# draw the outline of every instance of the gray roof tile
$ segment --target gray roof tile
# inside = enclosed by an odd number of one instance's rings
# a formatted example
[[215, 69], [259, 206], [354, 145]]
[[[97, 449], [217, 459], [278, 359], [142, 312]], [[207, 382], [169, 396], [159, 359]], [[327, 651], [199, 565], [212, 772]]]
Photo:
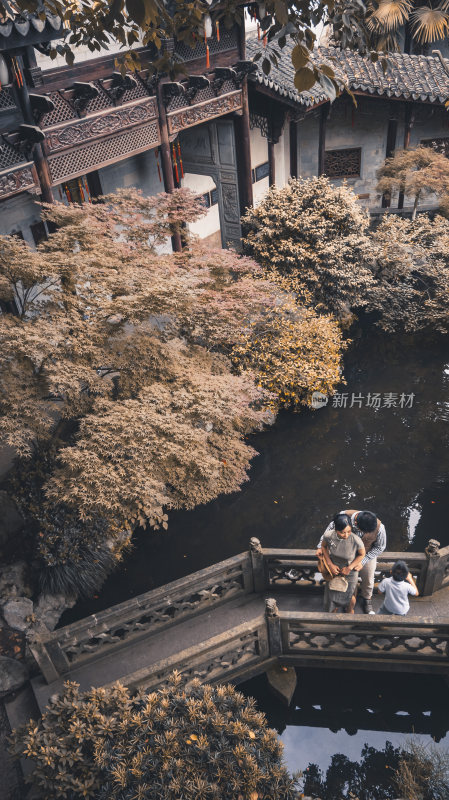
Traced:
[[[440, 104], [449, 99], [449, 75], [438, 57], [392, 53], [388, 54], [388, 66], [385, 73], [380, 61], [372, 62], [370, 58], [349, 50], [340, 50], [334, 47], [320, 47], [313, 52], [312, 59], [317, 64], [326, 63], [333, 67], [338, 82], [342, 88], [345, 84], [353, 91], [367, 92], [374, 95], [405, 99], [426, 101]], [[318, 83], [311, 90], [299, 93], [294, 86], [294, 70], [291, 60], [291, 53], [294, 46], [294, 42], [288, 42], [281, 52], [282, 55], [277, 67], [273, 66], [267, 77], [260, 68], [251, 76], [252, 80], [269, 88], [276, 93], [304, 106], [310, 107], [326, 99], [326, 95]], [[247, 43], [247, 55], [251, 58], [261, 49], [262, 43], [251, 38]], [[449, 60], [444, 61], [449, 71]]]

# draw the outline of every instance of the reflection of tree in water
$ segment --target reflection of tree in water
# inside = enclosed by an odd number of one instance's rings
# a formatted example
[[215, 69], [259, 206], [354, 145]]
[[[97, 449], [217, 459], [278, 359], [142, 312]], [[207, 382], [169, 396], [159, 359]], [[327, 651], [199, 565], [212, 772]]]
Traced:
[[339, 800], [345, 798], [355, 797], [359, 800], [389, 800], [397, 797], [397, 788], [394, 781], [395, 772], [398, 768], [402, 752], [401, 748], [394, 748], [392, 744], [387, 741], [384, 749], [380, 750], [365, 744], [362, 750], [361, 761], [357, 762], [352, 761], [343, 754], [339, 753], [333, 755], [331, 762], [324, 776], [317, 764], [310, 764], [304, 772], [303, 785], [303, 791], [306, 796], [316, 797], [322, 800]]
[[441, 676], [434, 675], [431, 681], [420, 675], [366, 673], [362, 692], [354, 692], [354, 675], [353, 671], [337, 670], [328, 671], [306, 669], [298, 671], [298, 684], [291, 704], [288, 709], [267, 691], [266, 676], [260, 676], [238, 687], [245, 693], [256, 698], [259, 708], [266, 713], [270, 724], [281, 735], [287, 727], [298, 727], [298, 741], [302, 740], [300, 729], [327, 729], [335, 733], [343, 730], [350, 736], [355, 736], [360, 731], [379, 731], [389, 733], [416, 734], [430, 736], [436, 743], [446, 736], [449, 729], [449, 692]]

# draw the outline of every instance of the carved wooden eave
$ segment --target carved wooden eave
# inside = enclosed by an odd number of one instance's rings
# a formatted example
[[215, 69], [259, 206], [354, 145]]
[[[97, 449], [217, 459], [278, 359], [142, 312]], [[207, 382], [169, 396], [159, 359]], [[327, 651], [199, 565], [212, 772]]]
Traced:
[[186, 107], [168, 113], [167, 118], [169, 134], [174, 135], [185, 129], [224, 115], [228, 113], [235, 112], [242, 108], [242, 93], [240, 89], [203, 102], [188, 106], [186, 101]]
[[0, 199], [4, 199], [24, 191], [31, 191], [35, 193], [39, 191], [39, 185], [35, 166], [33, 162], [25, 162], [0, 171]]
[[103, 110], [85, 117], [68, 121], [46, 128], [45, 149], [47, 153], [52, 185], [77, 177], [85, 173], [130, 157], [138, 153], [160, 146], [160, 136], [156, 101], [155, 97], [147, 97], [114, 108]]

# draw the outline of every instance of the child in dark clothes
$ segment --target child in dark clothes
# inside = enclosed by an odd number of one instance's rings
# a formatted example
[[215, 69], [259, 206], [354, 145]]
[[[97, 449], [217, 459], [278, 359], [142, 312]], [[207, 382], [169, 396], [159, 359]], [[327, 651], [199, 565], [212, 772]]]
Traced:
[[382, 605], [377, 613], [382, 614], [406, 615], [410, 609], [408, 595], [418, 596], [418, 590], [415, 582], [409, 571], [406, 562], [399, 560], [395, 562], [391, 571], [391, 577], [383, 579], [378, 587], [379, 591], [385, 594], [385, 598]]

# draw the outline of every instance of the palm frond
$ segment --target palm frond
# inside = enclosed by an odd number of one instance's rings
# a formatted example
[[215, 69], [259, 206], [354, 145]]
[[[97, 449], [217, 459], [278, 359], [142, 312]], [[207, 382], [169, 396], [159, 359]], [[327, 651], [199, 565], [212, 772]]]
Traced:
[[369, 14], [367, 18], [367, 28], [377, 33], [395, 30], [406, 22], [413, 7], [411, 0], [379, 0], [371, 6], [373, 10]]
[[413, 34], [417, 41], [423, 44], [433, 42], [437, 40], [442, 39], [447, 35], [449, 28], [449, 16], [441, 7], [434, 9], [428, 6], [423, 6], [414, 10], [411, 15], [412, 28]]

